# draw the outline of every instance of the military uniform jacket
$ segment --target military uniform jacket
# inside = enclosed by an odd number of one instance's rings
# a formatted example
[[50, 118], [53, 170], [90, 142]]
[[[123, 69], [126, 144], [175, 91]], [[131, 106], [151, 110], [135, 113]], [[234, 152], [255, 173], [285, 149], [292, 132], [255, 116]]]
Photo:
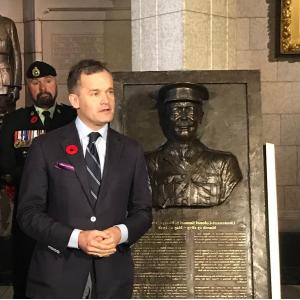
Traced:
[[[97, 295], [100, 298], [127, 298], [131, 297], [133, 282], [133, 263], [129, 246], [140, 238], [148, 229], [151, 225], [152, 219], [151, 195], [148, 183], [148, 175], [142, 147], [136, 142], [118, 133], [112, 129], [108, 129], [106, 154], [102, 179], [97, 201], [95, 205], [91, 202], [87, 170], [75, 122], [65, 126], [40, 137], [34, 140], [25, 163], [20, 190], [19, 205], [17, 216], [20, 227], [29, 235], [38, 241], [31, 262], [27, 286], [27, 296], [31, 298], [81, 298], [84, 290], [88, 275], [94, 263]], [[128, 243], [119, 245], [116, 253], [108, 257], [102, 258], [96, 258], [86, 254], [80, 250], [67, 247], [73, 229], [91, 230], [95, 229], [102, 230], [117, 224], [125, 224], [128, 229]]]
[[213, 150], [208, 148], [196, 139], [192, 146], [183, 153], [181, 153], [178, 145], [169, 143], [168, 142], [155, 151], [146, 154], [147, 163], [153, 192], [153, 206], [162, 208], [169, 207], [184, 206], [189, 207], [194, 206], [214, 206], [224, 202], [238, 182], [243, 178], [236, 157], [232, 154], [228, 152]]
[[[18, 185], [20, 181], [22, 170], [27, 153], [33, 139], [37, 136], [45, 132], [45, 128], [38, 115], [33, 105], [32, 107], [21, 108], [9, 114], [5, 115], [0, 132], [0, 174], [10, 174], [13, 178], [15, 184]], [[55, 129], [67, 124], [76, 118], [76, 111], [70, 106], [57, 104], [51, 122], [49, 130]]]

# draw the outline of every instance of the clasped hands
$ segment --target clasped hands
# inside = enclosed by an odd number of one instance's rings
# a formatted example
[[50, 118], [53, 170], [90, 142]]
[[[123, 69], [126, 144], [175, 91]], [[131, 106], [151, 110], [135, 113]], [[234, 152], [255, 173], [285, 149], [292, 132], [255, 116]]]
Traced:
[[87, 254], [100, 257], [106, 257], [111, 255], [116, 252], [116, 248], [121, 238], [121, 232], [117, 225], [109, 228], [102, 231], [96, 230], [91, 230], [81, 231], [79, 235], [78, 242], [79, 248]]

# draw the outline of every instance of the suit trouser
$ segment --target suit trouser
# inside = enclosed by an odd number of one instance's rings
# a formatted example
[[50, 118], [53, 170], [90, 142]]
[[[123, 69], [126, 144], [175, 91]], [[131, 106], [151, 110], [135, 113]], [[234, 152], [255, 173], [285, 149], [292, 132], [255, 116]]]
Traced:
[[87, 280], [82, 299], [97, 299], [96, 291], [95, 284], [96, 286], [95, 267], [95, 262], [93, 258], [92, 265], [92, 269], [89, 274]]
[[13, 254], [13, 278], [14, 298], [18, 299], [22, 298], [26, 298], [26, 293], [27, 277], [32, 255], [35, 245], [35, 241], [22, 232], [18, 227], [13, 233], [12, 237], [13, 249], [12, 248]]

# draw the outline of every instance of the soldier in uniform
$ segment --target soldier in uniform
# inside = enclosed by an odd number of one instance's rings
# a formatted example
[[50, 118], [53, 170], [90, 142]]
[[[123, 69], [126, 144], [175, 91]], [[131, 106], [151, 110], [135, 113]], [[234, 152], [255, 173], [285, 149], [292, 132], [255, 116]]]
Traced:
[[20, 47], [17, 32], [16, 27], [13, 21], [6, 17], [0, 15], [0, 119], [6, 113], [15, 110], [15, 103], [19, 98], [19, 92], [21, 88], [22, 72], [22, 68]]
[[150, 179], [153, 192], [153, 206], [158, 208], [177, 207], [208, 207], [218, 205], [224, 202], [238, 182], [242, 179], [242, 176], [237, 159], [232, 153], [210, 149], [203, 144], [197, 137], [197, 129], [203, 118], [202, 101], [208, 100], [208, 90], [203, 86], [198, 84], [186, 83], [176, 83], [164, 86], [159, 90], [158, 97], [158, 107], [160, 119], [160, 124], [167, 139], [167, 142], [154, 151], [146, 154], [146, 157]]
[[[25, 159], [30, 145], [34, 138], [46, 132], [64, 125], [74, 120], [77, 114], [75, 110], [70, 106], [56, 103], [57, 90], [56, 71], [51, 65], [40, 61], [36, 61], [29, 66], [26, 75], [26, 82], [28, 90], [33, 102], [32, 106], [19, 109], [9, 114], [5, 115], [0, 133], [0, 172], [7, 182], [14, 185], [18, 191]], [[14, 298], [25, 298], [26, 282], [28, 269], [35, 242], [21, 231], [16, 222], [15, 214], [14, 212], [12, 228], [14, 269], [13, 272]], [[15, 213], [17, 209], [17, 202], [15, 200], [14, 209]]]

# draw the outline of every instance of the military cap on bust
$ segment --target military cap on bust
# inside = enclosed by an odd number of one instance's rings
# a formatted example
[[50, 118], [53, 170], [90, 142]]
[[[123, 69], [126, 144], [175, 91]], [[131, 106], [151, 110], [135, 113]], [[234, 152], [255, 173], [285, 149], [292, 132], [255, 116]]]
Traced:
[[208, 100], [209, 96], [209, 94], [207, 88], [202, 85], [193, 83], [186, 82], [184, 83], [178, 83], [170, 84], [166, 85], [161, 88], [160, 89], [158, 93], [158, 101], [162, 104], [164, 104], [173, 101], [189, 101], [202, 103], [202, 101], [207, 100]]
[[30, 79], [38, 78], [48, 76], [56, 76], [57, 74], [55, 68], [48, 64], [44, 62], [40, 61], [34, 61], [29, 67], [26, 73], [26, 77]]

